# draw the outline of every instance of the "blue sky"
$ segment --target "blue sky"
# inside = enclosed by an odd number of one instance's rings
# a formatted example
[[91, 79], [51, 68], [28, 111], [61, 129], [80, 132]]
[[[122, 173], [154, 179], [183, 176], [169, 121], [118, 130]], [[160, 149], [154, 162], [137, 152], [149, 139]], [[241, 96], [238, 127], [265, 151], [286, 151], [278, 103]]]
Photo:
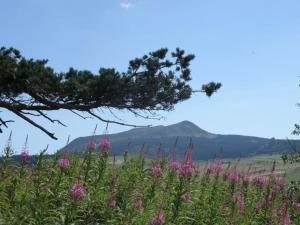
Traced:
[[[57, 71], [66, 71], [70, 66], [80, 69], [88, 69], [96, 73], [100, 67], [114, 67], [123, 72], [128, 67], [128, 60], [165, 46], [171, 50], [179, 47], [197, 56], [191, 66], [193, 79], [191, 85], [198, 89], [202, 84], [213, 80], [222, 82], [223, 88], [210, 99], [201, 94], [195, 94], [191, 99], [176, 106], [174, 112], [162, 113], [167, 118], [160, 121], [143, 121], [121, 111], [117, 114], [127, 122], [139, 124], [166, 125], [186, 120], [190, 120], [202, 128], [214, 133], [251, 135], [265, 137], [288, 138], [298, 138], [290, 135], [294, 123], [299, 121], [300, 110], [295, 106], [299, 99], [300, 51], [300, 25], [300, 1], [285, 0], [271, 1], [253, 0], [249, 1], [217, 0], [210, 1], [196, 0], [176, 1], [166, 0], [162, 1], [154, 0], [85, 0], [59, 0], [44, 1], [38, 0], [0, 0], [0, 45], [8, 47], [12, 46], [19, 49], [27, 58], [49, 58], [49, 64]], [[13, 133], [13, 144], [16, 152], [20, 151], [27, 133], [29, 137], [29, 151], [35, 153], [48, 144], [50, 153], [63, 146], [70, 134], [71, 139], [91, 134], [95, 124], [99, 124], [98, 134], [102, 133], [106, 125], [94, 119], [87, 121], [80, 119], [72, 114], [61, 111], [52, 115], [67, 123], [68, 127], [50, 124], [45, 121], [39, 121], [50, 130], [55, 132], [59, 140], [54, 141], [40, 131], [3, 110], [0, 115], [4, 118], [12, 118], [16, 120], [0, 137], [0, 147], [4, 146], [11, 129]], [[126, 130], [130, 128], [111, 124], [108, 129], [112, 133]], [[107, 118], [112, 117], [106, 113]]]

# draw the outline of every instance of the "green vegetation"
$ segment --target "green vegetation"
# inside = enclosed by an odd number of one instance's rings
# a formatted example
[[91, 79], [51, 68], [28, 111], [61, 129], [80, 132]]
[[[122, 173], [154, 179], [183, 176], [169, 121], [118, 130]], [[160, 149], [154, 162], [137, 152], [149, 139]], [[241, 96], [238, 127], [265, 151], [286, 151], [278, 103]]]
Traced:
[[94, 142], [89, 143], [85, 158], [63, 152], [57, 153], [54, 158], [44, 159], [44, 150], [34, 165], [30, 166], [26, 163], [30, 156], [26, 150], [21, 153], [21, 162], [14, 162], [11, 158], [9, 145], [6, 149], [6, 155], [1, 159], [0, 190], [0, 224], [85, 224], [117, 224], [139, 225], [144, 224], [156, 225], [165, 224], [173, 225], [182, 224], [188, 225], [243, 224], [300, 224], [300, 191], [295, 188], [289, 192], [284, 177], [276, 177], [276, 170], [272, 170], [262, 176], [255, 175], [244, 169], [255, 161], [260, 165], [274, 160], [266, 156], [240, 160], [239, 164], [217, 160], [212, 162], [198, 163], [192, 161], [192, 153], [190, 149], [186, 152], [184, 159], [180, 161], [159, 157], [147, 164], [142, 151], [139, 157], [130, 158], [125, 151], [122, 159], [114, 160], [109, 160], [110, 144], [107, 138], [101, 141], [101, 151], [96, 151], [96, 146]]
[[248, 171], [253, 174], [258, 175], [269, 175], [273, 167], [275, 161], [275, 173], [279, 176], [285, 176], [287, 182], [296, 181], [300, 181], [300, 163], [294, 162], [296, 163], [283, 162], [282, 157], [282, 155], [278, 154], [271, 155], [261, 154], [263, 155], [259, 155], [251, 157], [247, 157], [239, 159], [240, 160], [234, 159], [224, 159], [224, 161], [233, 163], [237, 163], [237, 166], [238, 170], [243, 171]]
[[[139, 58], [136, 58], [130, 61], [127, 71], [123, 72], [119, 72], [113, 68], [100, 68], [97, 75], [87, 70], [78, 70], [71, 68], [66, 72], [57, 72], [47, 64], [47, 60], [37, 60], [24, 58], [17, 49], [1, 47], [0, 50], [0, 110], [4, 109], [24, 120], [45, 133], [53, 139], [58, 139], [50, 132], [38, 122], [35, 118], [40, 117], [50, 122], [60, 124], [65, 126], [61, 121], [52, 118], [46, 112], [64, 109], [76, 114], [81, 118], [88, 118], [84, 113], [103, 122], [115, 123], [123, 125], [136, 126], [117, 121], [104, 120], [95, 109], [103, 108], [108, 109], [127, 110], [135, 115], [144, 118], [157, 118], [157, 111], [169, 111], [173, 109], [174, 105], [190, 98], [193, 92], [203, 92], [209, 97], [217, 90], [221, 87], [220, 83], [211, 82], [202, 86], [201, 90], [193, 90], [189, 84], [191, 77], [190, 62], [196, 57], [191, 54], [187, 54], [182, 50], [178, 48], [169, 55], [168, 49], [164, 48], [152, 52]], [[12, 120], [0, 117], [0, 134], [3, 127], [7, 127]]]

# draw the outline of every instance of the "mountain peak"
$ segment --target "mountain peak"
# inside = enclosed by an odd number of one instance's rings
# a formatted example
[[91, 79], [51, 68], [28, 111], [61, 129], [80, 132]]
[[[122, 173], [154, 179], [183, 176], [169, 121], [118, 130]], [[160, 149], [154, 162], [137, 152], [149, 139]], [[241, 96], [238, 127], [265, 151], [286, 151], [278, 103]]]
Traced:
[[192, 122], [187, 120], [186, 120], [179, 122], [175, 124], [169, 126], [176, 126], [189, 128], [194, 129], [199, 129], [203, 130], [202, 129]]
[[190, 121], [186, 120], [184, 120], [175, 124], [173, 125], [177, 125], [176, 124], [179, 125], [193, 126], [198, 126], [196, 125]]
[[[185, 120], [178, 123], [166, 126], [161, 125], [150, 127], [138, 128], [134, 128], [130, 130], [119, 133], [109, 135], [110, 139], [116, 142], [122, 142], [127, 143], [132, 141], [147, 140], [151, 140], [150, 142], [154, 140], [161, 140], [171, 138], [183, 137], [194, 138], [200, 138], [204, 140], [207, 139], [213, 139], [218, 137], [218, 135], [208, 132], [202, 129], [190, 121]], [[67, 147], [78, 150], [80, 149], [84, 149], [91, 137], [87, 136], [88, 137], [84, 137], [78, 138], [70, 143]], [[102, 139], [102, 135], [94, 136], [98, 142]], [[77, 146], [78, 142], [82, 143]]]
[[167, 128], [170, 132], [169, 136], [181, 136], [198, 137], [209, 138], [213, 138], [217, 135], [208, 132], [202, 129], [195, 124], [187, 120], [185, 120], [178, 123], [164, 127]]
[[202, 129], [193, 123], [187, 120], [185, 120], [178, 123], [165, 126], [161, 125], [151, 127], [143, 128], [134, 128], [128, 131], [125, 131], [121, 133], [124, 138], [125, 136], [129, 138], [136, 137], [134, 138], [141, 137], [158, 137], [156, 138], [163, 137], [176, 137], [180, 136], [189, 137], [196, 137], [207, 138], [212, 139], [210, 138], [214, 138], [218, 135], [210, 133]]

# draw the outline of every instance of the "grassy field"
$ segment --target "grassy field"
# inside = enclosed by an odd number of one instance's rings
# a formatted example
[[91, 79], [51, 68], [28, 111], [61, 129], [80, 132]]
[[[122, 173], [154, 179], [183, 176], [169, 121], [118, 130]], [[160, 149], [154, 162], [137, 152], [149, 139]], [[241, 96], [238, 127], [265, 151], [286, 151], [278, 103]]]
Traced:
[[[290, 192], [283, 179], [274, 179], [270, 176], [261, 177], [270, 173], [274, 160], [278, 162], [275, 172], [282, 176], [286, 171], [288, 176], [296, 177], [298, 165], [284, 165], [278, 156], [261, 156], [246, 158], [240, 160], [228, 159], [219, 160], [212, 162], [196, 162], [191, 159], [192, 151], [187, 152], [185, 158], [179, 161], [164, 158], [146, 159], [142, 156], [138, 157], [109, 157], [109, 149], [103, 149], [100, 154], [92, 148], [87, 148], [88, 154], [84, 159], [77, 155], [57, 155], [51, 158], [45, 158], [42, 153], [33, 165], [27, 164], [28, 156], [24, 154], [21, 163], [7, 157], [0, 162], [1, 171], [0, 176], [0, 224], [37, 224], [92, 225], [99, 224], [116, 225], [123, 224], [138, 225], [142, 224], [159, 225], [174, 225], [239, 224], [243, 225], [254, 224], [270, 224], [278, 225], [283, 224], [300, 225], [300, 194], [298, 190]], [[250, 174], [240, 173], [236, 170], [250, 170]], [[294, 169], [294, 173], [289, 173], [290, 169]]]
[[[269, 175], [275, 162], [275, 174], [279, 176], [286, 176], [286, 182], [295, 181], [300, 181], [300, 163], [294, 163], [292, 164], [288, 163], [284, 164], [280, 154], [275, 154], [271, 155], [259, 155], [250, 157], [240, 158], [241, 159], [225, 158], [221, 160], [229, 165], [230, 164], [237, 164], [237, 169], [240, 171], [249, 171], [253, 175]], [[123, 161], [123, 156], [115, 156], [116, 164], [121, 164]], [[151, 167], [152, 161], [151, 159], [146, 159], [146, 163], [148, 167]], [[204, 167], [207, 165], [208, 161], [203, 161], [198, 163]], [[114, 158], [110, 157], [110, 162], [112, 162]]]
[[239, 159], [224, 159], [225, 162], [233, 164], [237, 162], [237, 166], [238, 170], [243, 171], [247, 171], [249, 170], [251, 174], [267, 175], [270, 173], [275, 161], [275, 172], [278, 176], [282, 176], [285, 175], [288, 182], [293, 181], [300, 181], [300, 163], [294, 163], [292, 164], [288, 163], [284, 164], [279, 153], [274, 155], [261, 155], [250, 157], [243, 158]]

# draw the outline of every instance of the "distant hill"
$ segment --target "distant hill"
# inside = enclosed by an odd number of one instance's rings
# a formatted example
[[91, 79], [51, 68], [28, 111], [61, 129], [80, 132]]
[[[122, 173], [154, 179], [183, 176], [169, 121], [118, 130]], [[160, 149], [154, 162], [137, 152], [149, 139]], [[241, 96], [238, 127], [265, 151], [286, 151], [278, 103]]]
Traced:
[[[206, 131], [189, 121], [183, 121], [179, 123], [167, 126], [158, 126], [147, 128], [135, 128], [124, 132], [108, 135], [112, 144], [112, 154], [120, 155], [126, 149], [129, 143], [129, 153], [136, 155], [144, 144], [146, 147], [148, 156], [155, 156], [159, 146], [163, 152], [168, 153], [172, 150], [177, 137], [178, 139], [176, 150], [176, 154], [180, 157], [184, 155], [191, 138], [193, 145], [193, 158], [196, 160], [205, 160], [213, 158], [217, 154], [224, 158], [239, 157], [244, 157], [262, 154], [270, 154], [291, 151], [291, 147], [287, 140], [272, 139], [238, 135], [226, 135], [214, 134]], [[77, 138], [64, 147], [63, 150], [80, 153], [84, 152], [90, 138], [92, 137], [89, 136]], [[292, 144], [299, 146], [300, 144], [300, 140], [291, 140]], [[98, 144], [102, 138], [102, 135], [94, 136]]]

